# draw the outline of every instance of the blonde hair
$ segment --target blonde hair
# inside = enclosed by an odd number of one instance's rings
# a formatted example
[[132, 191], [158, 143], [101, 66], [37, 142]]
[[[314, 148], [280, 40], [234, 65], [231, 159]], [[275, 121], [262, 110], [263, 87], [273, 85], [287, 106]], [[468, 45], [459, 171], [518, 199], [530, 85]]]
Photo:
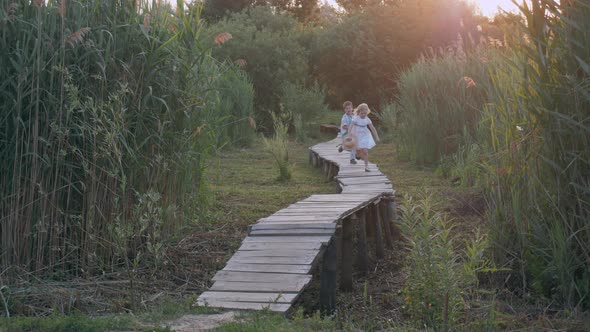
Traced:
[[358, 105], [354, 112], [356, 116], [357, 115], [361, 112], [359, 111], [366, 111], [368, 115], [370, 112], [370, 110], [367, 104], [365, 103], [363, 103]]
[[345, 101], [343, 104], [343, 108], [347, 108], [345, 107], [349, 106], [353, 107], [353, 103], [350, 101]]

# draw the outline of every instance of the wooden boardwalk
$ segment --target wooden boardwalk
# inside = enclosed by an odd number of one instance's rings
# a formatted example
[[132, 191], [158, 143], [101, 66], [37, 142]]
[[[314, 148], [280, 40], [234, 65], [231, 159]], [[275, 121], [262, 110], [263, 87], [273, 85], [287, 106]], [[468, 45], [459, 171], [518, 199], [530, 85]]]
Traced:
[[[370, 164], [370, 172], [365, 172], [363, 163], [350, 164], [348, 152], [337, 153], [337, 145], [342, 141], [338, 138], [310, 147], [310, 163], [323, 169], [329, 178], [334, 178], [342, 189], [340, 194], [313, 195], [250, 225], [249, 233], [238, 250], [223, 269], [215, 274], [211, 288], [199, 296], [197, 304], [219, 308], [257, 310], [265, 308], [278, 312], [287, 312], [312, 279], [312, 271], [323, 259], [322, 274], [322, 301], [333, 304], [336, 284], [335, 251], [341, 248], [344, 257], [352, 254], [352, 224], [344, 221], [353, 220], [362, 222], [362, 235], [357, 237], [359, 247], [357, 261], [366, 271], [367, 249], [365, 237], [367, 227], [376, 241], [376, 257], [383, 256], [383, 237], [387, 245], [391, 244], [390, 220], [393, 219], [392, 209], [381, 203], [388, 202], [392, 204], [394, 191], [390, 181], [378, 169], [376, 165]], [[341, 284], [352, 283], [352, 258], [343, 260]], [[334, 238], [341, 233], [347, 243], [335, 249]], [[371, 217], [367, 218], [377, 222], [365, 226], [365, 216], [367, 211]]]

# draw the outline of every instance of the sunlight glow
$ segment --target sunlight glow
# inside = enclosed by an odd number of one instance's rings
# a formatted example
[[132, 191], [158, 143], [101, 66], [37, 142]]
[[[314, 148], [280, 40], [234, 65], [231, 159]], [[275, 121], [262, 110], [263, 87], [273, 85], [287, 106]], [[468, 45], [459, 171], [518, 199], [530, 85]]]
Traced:
[[[503, 10], [512, 12], [517, 11], [517, 7], [513, 4], [511, 0], [466, 0], [476, 5], [480, 9], [482, 14], [489, 17], [493, 17], [498, 12], [498, 7], [502, 8]], [[338, 4], [337, 4], [336, 0], [322, 0], [319, 2], [326, 2], [334, 7], [339, 8]]]
[[470, 2], [474, 3], [474, 4], [481, 9], [483, 15], [490, 17], [499, 12], [498, 7], [499, 7], [506, 11], [517, 11], [517, 6], [513, 4], [512, 0], [471, 0]]

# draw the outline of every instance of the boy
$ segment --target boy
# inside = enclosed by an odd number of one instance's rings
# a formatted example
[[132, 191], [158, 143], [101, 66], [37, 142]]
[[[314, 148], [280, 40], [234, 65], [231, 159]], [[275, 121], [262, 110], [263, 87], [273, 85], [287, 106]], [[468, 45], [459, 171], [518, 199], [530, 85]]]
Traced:
[[[353, 105], [351, 101], [345, 101], [343, 105], [345, 114], [343, 116], [341, 122], [340, 130], [342, 139], [344, 139], [349, 133], [349, 128], [352, 122], [353, 116]], [[350, 164], [356, 164], [356, 152], [354, 149], [350, 151]], [[341, 145], [338, 150], [338, 151], [342, 153], [343, 149]]]

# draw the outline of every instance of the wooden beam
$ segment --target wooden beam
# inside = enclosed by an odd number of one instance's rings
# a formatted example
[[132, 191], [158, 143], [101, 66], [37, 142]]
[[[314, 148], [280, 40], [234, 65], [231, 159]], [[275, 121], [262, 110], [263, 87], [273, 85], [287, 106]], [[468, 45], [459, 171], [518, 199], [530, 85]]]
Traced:
[[335, 312], [336, 302], [337, 264], [337, 250], [333, 240], [331, 241], [326, 249], [324, 254], [320, 276], [320, 309], [323, 315], [331, 315]]
[[363, 210], [358, 213], [359, 218], [357, 220], [357, 267], [359, 271], [362, 275], [366, 275], [368, 271], [368, 259], [366, 225], [366, 212], [367, 211]]
[[388, 207], [387, 206], [388, 201], [382, 200], [379, 206], [380, 213], [383, 226], [383, 232], [385, 236], [385, 243], [387, 247], [387, 248], [392, 249], [393, 247], [391, 231], [390, 226], [391, 223], [389, 219], [389, 214], [387, 211]]
[[376, 258], [383, 258], [384, 256], [383, 232], [380, 219], [379, 203], [372, 206], [373, 215], [375, 230], [375, 234], [374, 238], [376, 250]]
[[353, 215], [352, 217], [347, 218], [342, 221], [342, 232], [341, 251], [342, 255], [341, 260], [341, 265], [340, 288], [343, 291], [352, 291], [353, 285], [352, 275], [353, 269], [353, 232], [354, 224], [357, 218]]

